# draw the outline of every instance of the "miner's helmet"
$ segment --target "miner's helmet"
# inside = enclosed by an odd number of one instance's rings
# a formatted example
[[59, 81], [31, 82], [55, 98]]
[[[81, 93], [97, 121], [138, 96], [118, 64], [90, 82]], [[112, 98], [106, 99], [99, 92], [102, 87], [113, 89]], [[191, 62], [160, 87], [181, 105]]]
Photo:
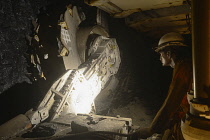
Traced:
[[188, 46], [184, 44], [184, 39], [181, 34], [175, 32], [171, 32], [169, 33], [168, 33], [161, 37], [158, 44], [158, 47], [155, 48], [156, 53], [157, 52], [161, 52], [160, 51], [167, 47], [174, 46], [172, 47], [177, 46]]

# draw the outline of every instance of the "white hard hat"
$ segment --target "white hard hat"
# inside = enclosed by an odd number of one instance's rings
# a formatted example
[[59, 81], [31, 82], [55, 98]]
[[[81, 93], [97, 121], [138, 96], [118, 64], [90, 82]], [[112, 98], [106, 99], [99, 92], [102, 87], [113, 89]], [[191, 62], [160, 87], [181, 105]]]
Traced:
[[161, 37], [160, 41], [159, 39], [158, 47], [154, 50], [157, 52], [158, 52], [168, 46], [188, 46], [184, 44], [184, 39], [181, 34], [174, 32], [170, 32], [172, 33], [168, 33]]

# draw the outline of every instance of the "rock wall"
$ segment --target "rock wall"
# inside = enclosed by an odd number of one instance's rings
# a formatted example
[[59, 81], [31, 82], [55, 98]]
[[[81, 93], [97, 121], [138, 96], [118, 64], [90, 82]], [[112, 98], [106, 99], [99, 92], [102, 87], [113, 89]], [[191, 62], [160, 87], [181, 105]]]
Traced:
[[28, 47], [29, 42], [27, 42], [26, 37], [27, 36], [31, 36], [32, 34], [32, 21], [36, 19], [36, 15], [39, 13], [39, 9], [44, 6], [48, 4], [47, 0], [4, 0], [0, 1], [0, 50], [1, 48], [0, 55], [0, 93], [1, 93], [10, 87], [17, 83], [20, 83], [24, 81], [29, 82], [30, 82], [26, 75], [27, 73], [27, 64], [26, 60], [27, 54], [26, 54]]

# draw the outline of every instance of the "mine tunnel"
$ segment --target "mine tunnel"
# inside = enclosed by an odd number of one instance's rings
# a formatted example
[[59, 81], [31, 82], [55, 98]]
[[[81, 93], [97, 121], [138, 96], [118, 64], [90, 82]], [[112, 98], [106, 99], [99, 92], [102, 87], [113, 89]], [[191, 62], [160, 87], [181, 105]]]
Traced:
[[[186, 45], [191, 46], [193, 60], [194, 80], [198, 79], [206, 84], [204, 90], [209, 94], [209, 66], [198, 62], [209, 59], [209, 50], [204, 47], [199, 50], [197, 46], [199, 41], [204, 41], [203, 46], [209, 46], [209, 30], [204, 29], [204, 25], [208, 29], [209, 21], [204, 20], [209, 18], [209, 14], [203, 14], [209, 12], [208, 1], [200, 2], [188, 0], [167, 0], [154, 3], [150, 0], [146, 1], [134, 1], [128, 2], [116, 0], [100, 1], [84, 0], [29, 0], [5, 1], [1, 2], [1, 48], [0, 57], [1, 61], [0, 110], [0, 139], [7, 139], [57, 139], [123, 139], [130, 139], [125, 136], [105, 133], [109, 132], [129, 134], [130, 127], [143, 128], [148, 128], [167, 97], [174, 70], [170, 67], [163, 67], [160, 60], [160, 55], [155, 50], [161, 37], [166, 33], [175, 32], [182, 34]], [[209, 125], [208, 109], [209, 101], [205, 94], [195, 94], [191, 102], [194, 109], [189, 110], [191, 115], [199, 119], [200, 114], [206, 114], [202, 121], [193, 119], [200, 128], [193, 135], [189, 134], [191, 127], [183, 125], [184, 134], [187, 139], [198, 138], [200, 130], [205, 135], [203, 139], [208, 139]], [[195, 93], [201, 92], [199, 83], [194, 82]], [[94, 135], [85, 132], [103, 131], [105, 134]], [[202, 31], [208, 36], [201, 39], [198, 35]], [[203, 59], [194, 56], [201, 55], [195, 52], [204, 52]], [[204, 6], [207, 10], [200, 13], [200, 6]], [[202, 109], [197, 110], [196, 106], [203, 105]], [[199, 17], [204, 24], [197, 22]], [[198, 73], [204, 70], [207, 75]], [[161, 139], [159, 134], [154, 139]], [[192, 12], [193, 4], [198, 6], [194, 6], [194, 11]], [[200, 124], [207, 124], [202, 128]], [[195, 67], [197, 65], [204, 68]], [[202, 79], [198, 77], [208, 77]], [[78, 133], [82, 135], [73, 135]], [[204, 15], [203, 19], [200, 15]], [[197, 30], [198, 26], [201, 30]]]

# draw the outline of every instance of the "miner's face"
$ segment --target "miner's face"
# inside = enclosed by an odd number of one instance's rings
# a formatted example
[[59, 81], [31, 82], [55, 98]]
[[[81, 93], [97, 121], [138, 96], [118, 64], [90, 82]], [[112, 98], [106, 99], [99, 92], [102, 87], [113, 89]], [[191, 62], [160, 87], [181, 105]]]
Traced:
[[160, 52], [160, 60], [162, 64], [162, 66], [170, 66], [171, 62], [170, 52]]

